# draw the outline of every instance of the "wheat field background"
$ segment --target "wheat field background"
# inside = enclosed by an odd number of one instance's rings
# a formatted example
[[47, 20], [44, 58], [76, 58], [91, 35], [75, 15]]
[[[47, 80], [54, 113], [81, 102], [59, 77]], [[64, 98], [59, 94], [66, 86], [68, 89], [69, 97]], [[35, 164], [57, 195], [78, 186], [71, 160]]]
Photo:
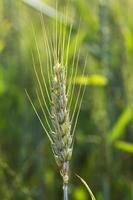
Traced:
[[[57, 28], [66, 34], [66, 45], [69, 40], [69, 34], [71, 29], [70, 47], [67, 54], [67, 45], [63, 48], [63, 39], [59, 30], [58, 33], [60, 48], [59, 56], [64, 51], [64, 61], [68, 55], [67, 63], [68, 82], [74, 87], [74, 92], [70, 94], [72, 115], [77, 99], [82, 99], [82, 95], [85, 85], [86, 87], [74, 135], [74, 142], [72, 158], [70, 163], [69, 180], [69, 193], [70, 199], [81, 200], [88, 200], [90, 197], [88, 192], [84, 186], [75, 175], [75, 173], [79, 174], [88, 184], [94, 193], [97, 200], [133, 200], [133, 117], [132, 113], [133, 109], [133, 29], [132, 16], [133, 4], [132, 0], [62, 0], [58, 0], [58, 15], [60, 16], [57, 20], [57, 12], [56, 1], [48, 0], [1, 0], [0, 3], [0, 200], [57, 200], [62, 199], [62, 179], [60, 175], [59, 166], [55, 164], [55, 160], [47, 136], [40, 123], [26, 95], [25, 88], [32, 98], [32, 100], [45, 126], [48, 128], [45, 116], [41, 112], [41, 107], [36, 95], [36, 89], [38, 85], [34, 69], [31, 51], [34, 55], [34, 60], [36, 64], [36, 69], [42, 83], [43, 79], [39, 70], [39, 56], [37, 50], [36, 41], [39, 49], [43, 69], [43, 73], [47, 84], [49, 84], [48, 70], [46, 66], [48, 65], [47, 57], [49, 53], [53, 55], [54, 51], [49, 52], [45, 35], [42, 28], [41, 17], [43, 17], [44, 25], [47, 31], [47, 36], [49, 41], [49, 45], [53, 45], [51, 38], [56, 39], [56, 29], [55, 29], [56, 20], [63, 25]], [[71, 76], [74, 56], [78, 62], [74, 64], [78, 67], [75, 76]], [[73, 126], [74, 126], [80, 105], [80, 100], [76, 107]], [[49, 100], [45, 89], [45, 85], [43, 85], [44, 96], [49, 106]], [[67, 12], [67, 22], [65, 25], [65, 18]], [[83, 68], [86, 62], [85, 74]], [[82, 91], [79, 95], [79, 87]], [[34, 35], [35, 30], [36, 42]]]

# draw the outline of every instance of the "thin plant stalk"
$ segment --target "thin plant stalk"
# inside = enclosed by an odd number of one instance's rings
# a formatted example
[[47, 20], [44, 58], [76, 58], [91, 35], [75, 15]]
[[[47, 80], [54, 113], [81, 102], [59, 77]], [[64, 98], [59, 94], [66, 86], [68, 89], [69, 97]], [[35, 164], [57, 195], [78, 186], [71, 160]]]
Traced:
[[63, 184], [63, 197], [64, 199], [62, 200], [68, 200], [68, 184]]

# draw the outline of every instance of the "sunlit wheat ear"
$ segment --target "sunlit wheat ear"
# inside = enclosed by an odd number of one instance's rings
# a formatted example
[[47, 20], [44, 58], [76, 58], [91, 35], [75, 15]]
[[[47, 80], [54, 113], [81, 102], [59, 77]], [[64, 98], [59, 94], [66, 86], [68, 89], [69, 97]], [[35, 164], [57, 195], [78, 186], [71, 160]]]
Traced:
[[65, 70], [63, 66], [61, 64], [57, 63], [54, 67], [53, 85], [52, 90], [52, 101], [51, 110], [53, 118], [52, 117], [52, 122], [54, 129], [54, 142], [52, 146], [55, 157], [56, 160], [58, 165], [61, 167], [65, 164], [71, 159], [72, 151], [72, 144], [71, 125], [69, 116], [69, 112], [67, 108], [67, 103], [68, 101], [66, 93], [66, 83]]
[[[49, 33], [46, 29], [42, 14], [40, 17], [43, 35], [42, 39], [42, 43], [46, 52], [46, 66], [43, 66], [42, 62], [42, 58], [37, 39], [36, 31], [34, 26], [32, 24], [32, 29], [34, 38], [34, 42], [36, 47], [36, 55], [38, 59], [38, 62], [35, 61], [35, 54], [32, 53], [33, 69], [37, 83], [37, 88], [35, 93], [38, 101], [42, 115], [38, 111], [33, 102], [28, 92], [26, 90], [26, 94], [40, 122], [50, 141], [52, 149], [56, 162], [60, 169], [61, 174], [63, 179], [64, 199], [68, 199], [67, 187], [69, 179], [69, 163], [71, 159], [72, 155], [74, 140], [74, 134], [76, 127], [80, 110], [85, 88], [79, 86], [76, 100], [75, 101], [74, 95], [76, 90], [75, 85], [75, 81], [77, 74], [79, 63], [80, 52], [77, 47], [77, 43], [78, 37], [75, 41], [75, 46], [73, 59], [71, 65], [70, 63], [71, 69], [69, 66], [69, 52], [71, 44], [72, 30], [73, 26], [71, 24], [68, 31], [66, 27], [68, 15], [66, 9], [65, 11], [66, 15], [64, 23], [58, 23], [56, 15], [56, 20], [53, 31], [55, 35], [51, 37]], [[83, 67], [82, 65], [82, 76], [85, 72], [86, 63], [86, 59]], [[72, 106], [72, 102], [74, 102], [74, 109]], [[46, 73], [48, 74], [44, 73], [46, 68]], [[71, 73], [68, 71], [70, 69]]]

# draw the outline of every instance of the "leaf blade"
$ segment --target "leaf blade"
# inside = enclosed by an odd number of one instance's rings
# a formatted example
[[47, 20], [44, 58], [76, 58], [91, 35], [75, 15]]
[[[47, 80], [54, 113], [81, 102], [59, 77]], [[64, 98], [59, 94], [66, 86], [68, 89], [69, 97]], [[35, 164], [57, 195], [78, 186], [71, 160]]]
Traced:
[[92, 192], [90, 188], [84, 179], [82, 178], [77, 174], [75, 174], [78, 179], [79, 177], [79, 179], [83, 184], [86, 188], [89, 193], [92, 200], [96, 200], [96, 199]]
[[124, 134], [124, 130], [128, 124], [129, 122], [132, 118], [132, 112], [131, 108], [127, 107], [129, 108], [126, 108], [117, 121], [112, 129], [112, 130], [109, 135], [109, 143], [114, 143], [118, 138]]
[[131, 143], [130, 143], [123, 141], [118, 141], [115, 143], [115, 147], [120, 150], [128, 153], [133, 153], [133, 144]]
[[102, 86], [103, 86], [107, 85], [108, 81], [106, 77], [101, 75], [99, 75], [93, 74], [95, 75], [83, 76], [77, 76], [75, 82], [76, 84], [87, 85]]

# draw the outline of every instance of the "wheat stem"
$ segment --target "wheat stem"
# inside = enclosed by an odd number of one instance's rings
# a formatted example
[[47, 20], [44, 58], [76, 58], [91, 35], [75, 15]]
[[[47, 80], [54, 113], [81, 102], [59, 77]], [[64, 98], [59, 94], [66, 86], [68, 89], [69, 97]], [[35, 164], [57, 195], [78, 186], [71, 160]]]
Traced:
[[63, 200], [68, 200], [68, 184], [63, 184], [63, 198], [64, 196]]

